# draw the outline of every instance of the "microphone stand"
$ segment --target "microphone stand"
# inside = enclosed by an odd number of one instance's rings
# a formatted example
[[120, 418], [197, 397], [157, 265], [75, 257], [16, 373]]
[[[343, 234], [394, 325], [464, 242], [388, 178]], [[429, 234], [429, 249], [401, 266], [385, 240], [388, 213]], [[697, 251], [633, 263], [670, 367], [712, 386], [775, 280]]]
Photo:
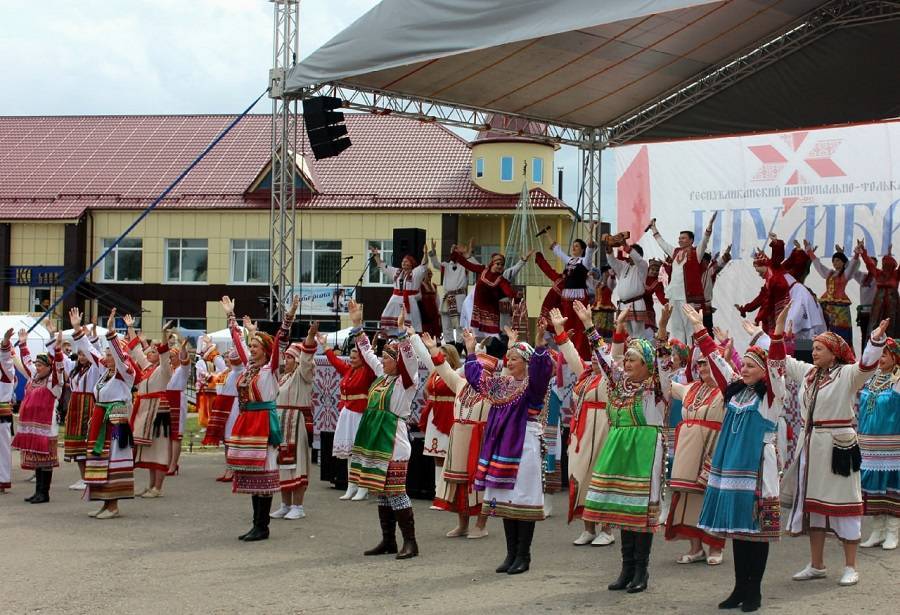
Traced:
[[[333, 279], [329, 283], [325, 285], [325, 289], [333, 285], [337, 285], [337, 292], [334, 293], [333, 297], [335, 322], [339, 330], [340, 326], [340, 284], [341, 274], [343, 270], [352, 259], [352, 255], [347, 257], [343, 257], [343, 263], [334, 275]], [[335, 347], [337, 344], [337, 330], [336, 328], [335, 337]]]

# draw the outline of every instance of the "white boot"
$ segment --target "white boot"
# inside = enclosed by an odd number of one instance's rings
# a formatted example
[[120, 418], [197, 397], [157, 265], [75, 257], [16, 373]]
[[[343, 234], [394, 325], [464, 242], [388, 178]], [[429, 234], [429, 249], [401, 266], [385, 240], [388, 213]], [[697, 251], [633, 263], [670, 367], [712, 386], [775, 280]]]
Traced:
[[862, 548], [870, 548], [879, 546], [885, 541], [885, 535], [886, 515], [877, 515], [873, 517], [872, 531], [868, 539], [858, 545]]
[[358, 490], [358, 486], [354, 483], [349, 483], [346, 492], [338, 499], [343, 500], [350, 500], [356, 494]]
[[886, 528], [884, 541], [882, 545], [882, 549], [887, 550], [893, 550], [897, 548], [898, 544], [898, 533], [900, 533], [900, 518], [893, 516], [886, 516]]
[[[436, 464], [435, 467], [435, 497], [437, 498], [443, 494], [443, 490], [444, 485], [442, 476], [443, 472], [443, 467]], [[432, 510], [442, 510], [438, 507], [433, 505], [429, 507]]]
[[351, 499], [351, 501], [362, 501], [367, 499], [368, 495], [368, 489], [364, 488], [358, 488], [357, 492]]

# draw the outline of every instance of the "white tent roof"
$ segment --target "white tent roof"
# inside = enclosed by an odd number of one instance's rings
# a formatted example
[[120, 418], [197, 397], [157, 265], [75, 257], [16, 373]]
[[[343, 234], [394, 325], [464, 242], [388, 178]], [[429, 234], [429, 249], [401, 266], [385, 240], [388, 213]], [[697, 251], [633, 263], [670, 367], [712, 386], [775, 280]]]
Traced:
[[330, 83], [517, 115], [563, 124], [591, 127], [603, 126], [781, 29], [822, 4], [825, 0], [619, 0], [603, 2], [594, 0], [384, 0], [293, 68], [286, 83], [289, 92], [316, 84]]

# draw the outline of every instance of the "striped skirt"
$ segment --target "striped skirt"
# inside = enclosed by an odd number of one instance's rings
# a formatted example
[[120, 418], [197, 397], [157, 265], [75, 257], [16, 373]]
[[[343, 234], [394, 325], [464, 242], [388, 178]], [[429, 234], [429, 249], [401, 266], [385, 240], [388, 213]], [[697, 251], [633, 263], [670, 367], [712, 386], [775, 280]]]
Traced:
[[65, 422], [64, 451], [64, 460], [69, 461], [84, 461], [86, 457], [89, 421], [94, 407], [94, 397], [93, 393], [73, 392], [70, 397]]

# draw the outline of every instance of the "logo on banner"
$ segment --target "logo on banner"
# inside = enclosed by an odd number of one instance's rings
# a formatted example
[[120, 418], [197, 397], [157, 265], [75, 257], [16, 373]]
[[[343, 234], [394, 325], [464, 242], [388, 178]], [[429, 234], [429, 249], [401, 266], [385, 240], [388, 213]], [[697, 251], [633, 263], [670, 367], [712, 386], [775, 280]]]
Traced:
[[[750, 180], [754, 182], [772, 182], [789, 173], [784, 187], [804, 185], [810, 183], [807, 178], [810, 171], [821, 178], [847, 177], [845, 173], [832, 158], [844, 139], [820, 139], [804, 147], [808, 135], [807, 131], [777, 135], [776, 145], [753, 145], [747, 146], [750, 151], [762, 164]], [[814, 199], [810, 196], [783, 196], [782, 201], [784, 213], [788, 213], [792, 207], [798, 203], [811, 203]], [[784, 193], [793, 194], [787, 188]]]

